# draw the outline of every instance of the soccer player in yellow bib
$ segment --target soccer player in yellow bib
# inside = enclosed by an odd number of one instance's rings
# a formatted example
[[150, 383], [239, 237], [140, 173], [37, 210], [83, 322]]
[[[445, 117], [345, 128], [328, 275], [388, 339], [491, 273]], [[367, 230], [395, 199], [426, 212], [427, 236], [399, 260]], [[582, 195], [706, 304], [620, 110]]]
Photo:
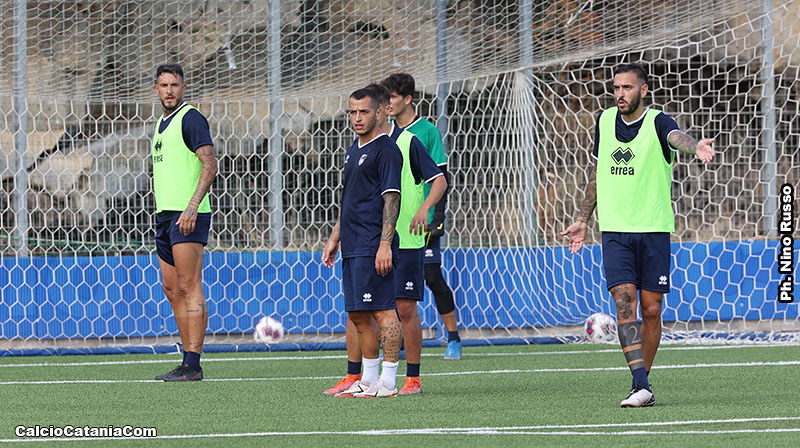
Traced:
[[[615, 302], [620, 344], [633, 377], [632, 388], [627, 398], [620, 403], [620, 407], [644, 407], [656, 405], [648, 377], [661, 337], [661, 314], [663, 294], [669, 292], [670, 256], [670, 232], [674, 231], [674, 218], [671, 199], [671, 172], [675, 154], [673, 148], [695, 156], [703, 163], [711, 161], [715, 153], [712, 147], [713, 139], [696, 140], [680, 130], [674, 120], [661, 111], [644, 107], [642, 101], [648, 93], [648, 75], [640, 65], [628, 64], [615, 69], [613, 84], [616, 106], [602, 112], [598, 118], [593, 155], [596, 159], [577, 221], [560, 234], [569, 238], [569, 251], [574, 254], [583, 246], [587, 224], [596, 206], [602, 239], [603, 264], [608, 288]], [[637, 289], [642, 322], [637, 322]]]
[[[443, 358], [447, 360], [459, 360], [462, 354], [461, 341], [458, 329], [456, 310], [453, 294], [442, 273], [441, 239], [444, 234], [444, 227], [447, 191], [429, 212], [425, 252], [424, 256], [425, 282], [432, 292], [438, 311], [447, 330], [447, 347]], [[448, 180], [447, 161], [442, 142], [442, 135], [433, 123], [416, 114], [413, 102], [415, 91], [415, 80], [409, 73], [394, 73], [381, 82], [390, 92], [389, 114], [395, 118], [395, 124], [416, 135]], [[430, 194], [431, 186], [425, 185], [425, 194]]]
[[171, 381], [195, 381], [204, 378], [199, 362], [208, 321], [208, 314], [202, 283], [203, 251], [208, 239], [211, 222], [211, 210], [208, 193], [218, 170], [213, 143], [211, 139], [207, 120], [197, 109], [185, 103], [182, 98], [186, 88], [182, 67], [176, 64], [166, 64], [157, 67], [155, 89], [162, 104], [163, 112], [155, 127], [152, 146], [153, 184], [157, 211], [156, 220], [156, 244], [164, 291], [173, 310], [184, 352], [184, 359], [178, 367], [167, 373], [156, 376], [156, 380]]

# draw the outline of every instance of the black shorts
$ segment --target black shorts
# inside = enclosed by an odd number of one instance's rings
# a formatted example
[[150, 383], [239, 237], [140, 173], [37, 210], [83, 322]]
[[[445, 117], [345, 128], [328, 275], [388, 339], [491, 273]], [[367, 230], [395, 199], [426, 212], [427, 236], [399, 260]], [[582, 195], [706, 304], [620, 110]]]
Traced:
[[390, 309], [395, 309], [396, 305], [394, 294], [395, 286], [394, 282], [397, 259], [393, 257], [393, 269], [385, 276], [380, 276], [375, 269], [375, 256], [368, 257], [352, 257], [343, 259], [343, 286], [345, 311], [366, 311]]
[[604, 269], [606, 277], [608, 289], [620, 284], [629, 283], [636, 285], [638, 289], [656, 292], [668, 293], [670, 289], [670, 268], [671, 264], [670, 247], [670, 233], [636, 233], [602, 232], [602, 252]]
[[441, 237], [437, 237], [430, 240], [424, 249], [424, 264], [441, 264]]
[[198, 242], [207, 246], [211, 223], [211, 213], [198, 213], [194, 231], [188, 235], [183, 235], [179, 230], [177, 221], [182, 212], [172, 211], [164, 211], [156, 215], [156, 235], [155, 239], [158, 257], [167, 263], [173, 266], [175, 265], [174, 259], [172, 251], [172, 246], [179, 243], [192, 242]]
[[410, 299], [420, 301], [424, 300], [424, 268], [423, 259], [424, 247], [417, 249], [400, 249], [399, 253], [398, 262], [395, 268], [395, 298]]

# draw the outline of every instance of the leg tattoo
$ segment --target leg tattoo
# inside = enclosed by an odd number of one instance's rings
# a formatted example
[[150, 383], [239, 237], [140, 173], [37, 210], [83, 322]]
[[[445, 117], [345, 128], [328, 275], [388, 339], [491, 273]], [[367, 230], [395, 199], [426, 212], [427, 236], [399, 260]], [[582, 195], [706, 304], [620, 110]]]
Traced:
[[398, 362], [402, 338], [401, 326], [399, 320], [392, 320], [388, 325], [379, 327], [379, 335], [384, 353], [384, 359], [389, 362]]
[[635, 321], [619, 324], [618, 327], [618, 332], [620, 343], [631, 371], [645, 367], [642, 351], [642, 343], [640, 323]]

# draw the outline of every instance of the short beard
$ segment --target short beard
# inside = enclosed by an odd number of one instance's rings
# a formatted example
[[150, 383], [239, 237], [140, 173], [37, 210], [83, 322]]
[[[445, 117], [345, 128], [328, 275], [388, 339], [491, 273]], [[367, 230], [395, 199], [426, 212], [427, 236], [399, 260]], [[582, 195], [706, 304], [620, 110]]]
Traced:
[[183, 97], [178, 97], [174, 107], [172, 108], [167, 107], [164, 101], [162, 99], [161, 101], [162, 107], [166, 113], [166, 115], [169, 115], [177, 109], [183, 103], [182, 98]]
[[641, 102], [641, 97], [637, 97], [639, 98], [636, 98], [635, 102], [628, 103], [629, 107], [627, 111], [621, 111], [619, 112], [623, 115], [629, 115], [635, 112], [638, 108]]

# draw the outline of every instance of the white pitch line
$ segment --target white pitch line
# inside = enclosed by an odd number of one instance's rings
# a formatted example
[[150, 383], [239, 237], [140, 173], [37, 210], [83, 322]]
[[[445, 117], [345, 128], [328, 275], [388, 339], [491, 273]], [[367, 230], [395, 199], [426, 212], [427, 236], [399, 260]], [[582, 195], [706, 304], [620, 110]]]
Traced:
[[[670, 435], [677, 434], [710, 435], [746, 433], [765, 433], [800, 432], [800, 428], [768, 428], [752, 429], [648, 431], [644, 430], [628, 431], [576, 431], [582, 428], [594, 428], [605, 427], [609, 428], [675, 426], [705, 424], [726, 424], [760, 422], [798, 421], [800, 417], [766, 417], [764, 418], [743, 418], [719, 420], [705, 420], [654, 422], [565, 425], [544, 425], [519, 427], [428, 428], [389, 429], [354, 431], [321, 431], [226, 433], [165, 435], [150, 438], [138, 437], [68, 438], [32, 438], [0, 439], [0, 443], [99, 441], [112, 440], [116, 441], [131, 440], [159, 440], [258, 437], [336, 435], [354, 436], [433, 435], [575, 435], [581, 436], [592, 435], [600, 436], [617, 435]], [[552, 429], [564, 429], [560, 431], [552, 431]]]
[[[0, 364], [0, 368], [13, 367], [58, 367], [91, 366], [126, 365], [174, 363], [178, 361], [176, 357], [167, 359], [153, 359], [122, 361], [60, 362], [5, 364]], [[319, 355], [317, 356], [288, 356], [219, 358], [207, 357], [203, 358], [203, 363], [212, 362], [268, 361], [307, 360], [345, 359], [347, 355]], [[565, 355], [582, 354], [615, 353], [621, 352], [619, 348], [612, 349], [588, 350], [571, 350], [536, 352], [511, 352], [477, 353], [470, 355], [476, 357], [531, 356]], [[768, 345], [700, 346], [686, 347], [661, 347], [658, 351], [709, 350], [752, 348], [763, 348], [786, 347], [785, 343]], [[422, 353], [422, 357], [441, 357], [441, 353]]]
[[[429, 373], [422, 376], [426, 377], [470, 375], [485, 375], [531, 373], [555, 373], [588, 372], [629, 371], [628, 367], [618, 366], [616, 367], [574, 368], [528, 369], [510, 369]], [[664, 365], [657, 367], [661, 369], [719, 368], [724, 367], [753, 367], [776, 366], [791, 366], [800, 365], [800, 361], [778, 361], [774, 362], [720, 363], [685, 364], [681, 365]], [[129, 380], [58, 380], [36, 381], [2, 381], [0, 385], [43, 385], [66, 384], [114, 384], [137, 383], [160, 383], [162, 381], [137, 379]], [[262, 377], [244, 378], [222, 378], [204, 379], [203, 382], [232, 382], [255, 381], [283, 381], [340, 379], [340, 376], [316, 376], [314, 377], [278, 377], [266, 378]]]

